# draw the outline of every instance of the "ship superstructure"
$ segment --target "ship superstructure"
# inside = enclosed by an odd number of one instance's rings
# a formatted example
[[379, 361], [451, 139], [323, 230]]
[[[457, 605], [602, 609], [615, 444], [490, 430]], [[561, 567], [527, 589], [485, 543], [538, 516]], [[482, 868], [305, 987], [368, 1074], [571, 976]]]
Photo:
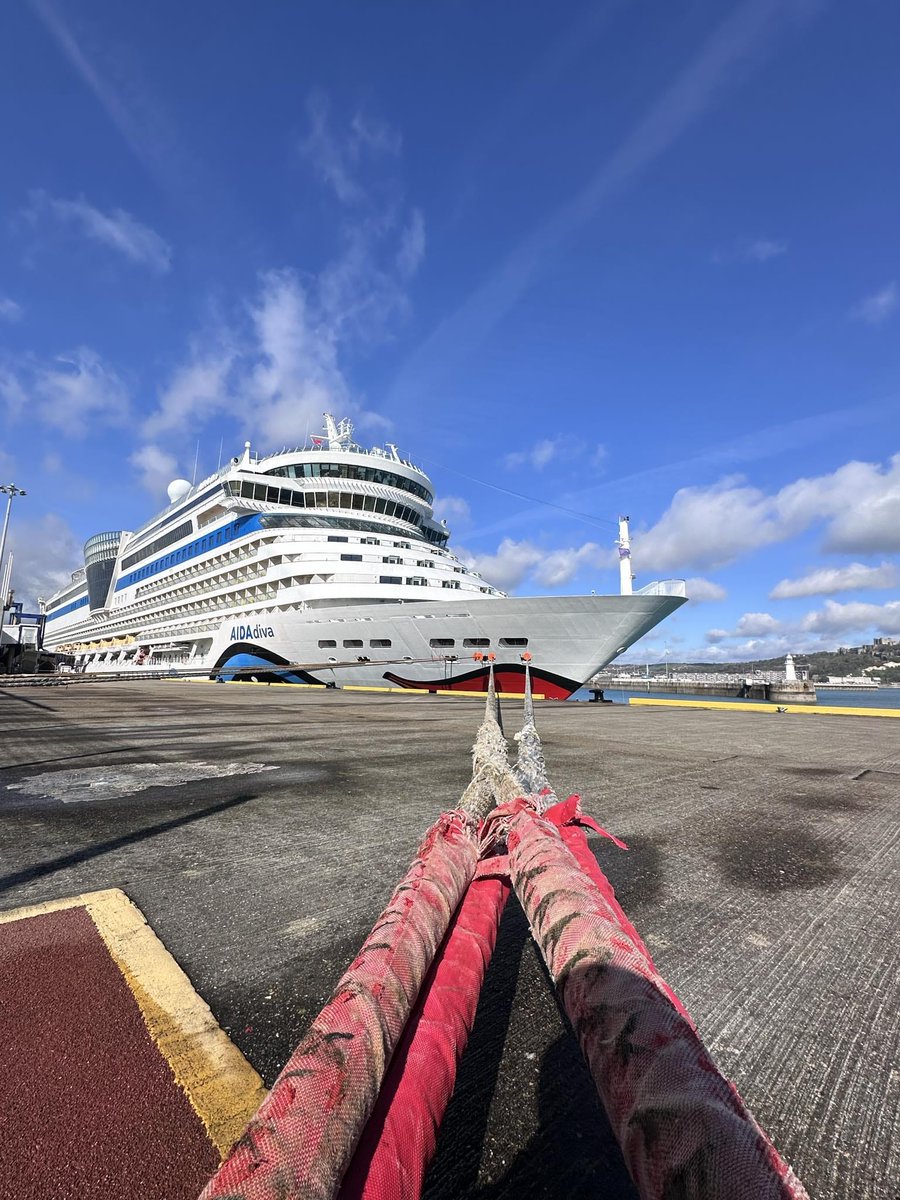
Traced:
[[684, 584], [672, 580], [622, 596], [509, 598], [448, 549], [449, 529], [434, 517], [432, 484], [425, 473], [391, 446], [364, 450], [353, 441], [351, 424], [326, 415], [324, 433], [302, 448], [256, 457], [247, 442], [243, 455], [195, 486], [181, 479], [169, 486], [170, 506], [137, 532], [113, 531], [94, 535], [85, 545], [84, 567], [46, 605], [46, 647], [75, 655], [77, 666], [89, 671], [190, 666], [219, 671], [258, 666], [261, 679], [285, 664], [316, 664], [316, 669], [277, 674], [281, 678], [334, 683], [340, 662], [340, 683], [391, 683], [401, 686], [479, 687], [486, 670], [476, 657], [492, 652], [503, 688], [521, 689], [521, 653], [529, 652], [543, 693], [564, 697], [684, 602]]

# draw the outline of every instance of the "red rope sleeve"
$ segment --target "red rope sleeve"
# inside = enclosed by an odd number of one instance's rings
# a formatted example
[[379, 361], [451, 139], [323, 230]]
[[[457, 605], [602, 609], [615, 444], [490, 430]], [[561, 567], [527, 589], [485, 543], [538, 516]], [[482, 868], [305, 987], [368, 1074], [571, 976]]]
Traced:
[[722, 1076], [691, 1023], [656, 970], [647, 951], [621, 915], [607, 880], [602, 891], [581, 869], [552, 822], [537, 816], [524, 802], [516, 802], [508, 825], [509, 875], [573, 1027], [642, 1200], [808, 1200], [806, 1192], [747, 1109], [734, 1086]]
[[428, 1165], [434, 1156], [438, 1131], [454, 1088], [457, 1066], [465, 1049], [475, 1016], [484, 976], [494, 951], [499, 923], [510, 889], [507, 879], [481, 873], [496, 867], [496, 860], [482, 863], [448, 930], [387, 1073], [378, 1100], [338, 1194], [340, 1200], [418, 1200]]
[[444, 814], [427, 834], [416, 859], [337, 988], [295, 1050], [245, 1132], [203, 1192], [200, 1200], [290, 1200], [322, 1200], [333, 1196], [375, 1102], [388, 1063], [400, 1037], [423, 980], [450, 921], [477, 867], [478, 851], [475, 822], [461, 813]]

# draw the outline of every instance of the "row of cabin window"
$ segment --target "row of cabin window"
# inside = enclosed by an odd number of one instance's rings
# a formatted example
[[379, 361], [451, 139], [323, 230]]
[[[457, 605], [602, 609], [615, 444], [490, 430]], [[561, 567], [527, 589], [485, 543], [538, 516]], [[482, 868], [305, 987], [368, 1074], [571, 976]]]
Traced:
[[368, 511], [405, 521], [416, 526], [420, 525], [422, 519], [419, 513], [407, 506], [385, 498], [348, 492], [305, 492], [297, 490], [280, 488], [247, 481], [233, 481], [228, 484], [229, 492], [242, 498], [300, 508], [340, 508], [356, 511]]
[[[463, 638], [463, 646], [469, 648], [481, 648], [490, 646], [492, 640], [482, 637]], [[500, 646], [523, 647], [528, 645], [528, 638], [499, 638]], [[431, 638], [430, 646], [444, 648], [455, 647], [456, 643], [455, 639], [439, 638]], [[358, 649], [363, 647], [364, 643], [362, 639], [343, 639], [342, 646], [346, 649]], [[391, 639], [370, 639], [369, 648], [390, 648], [392, 644]], [[336, 649], [337, 643], [335, 639], [320, 639], [317, 646], [321, 649]]]
[[[381, 561], [388, 564], [397, 565], [402, 564], [404, 560], [399, 555], [384, 555]], [[343, 553], [340, 557], [341, 561], [346, 561], [363, 562], [363, 554]], [[434, 568], [434, 562], [430, 560], [416, 560], [417, 567]]]
[[[528, 637], [501, 637], [498, 645], [509, 647], [528, 647]], [[482, 648], [491, 646], [491, 639], [482, 637], [463, 638], [463, 647], [476, 648]], [[453, 648], [456, 644], [456, 640], [452, 638], [432, 638], [429, 645], [433, 648]]]
[[[222, 527], [218, 530], [206, 535], [170, 554], [145, 566], [134, 573], [135, 580], [141, 579], [181, 563], [218, 547], [228, 540], [228, 527]], [[156, 542], [152, 547], [146, 547], [139, 553], [123, 560], [122, 570], [160, 547]], [[169, 544], [190, 532], [192, 527], [189, 522], [158, 542]]]
[[389, 471], [359, 464], [302, 462], [279, 467], [266, 472], [267, 475], [294, 478], [343, 478], [371, 482], [407, 491], [421, 498], [429, 505], [433, 503], [433, 495], [423, 486], [405, 477]]

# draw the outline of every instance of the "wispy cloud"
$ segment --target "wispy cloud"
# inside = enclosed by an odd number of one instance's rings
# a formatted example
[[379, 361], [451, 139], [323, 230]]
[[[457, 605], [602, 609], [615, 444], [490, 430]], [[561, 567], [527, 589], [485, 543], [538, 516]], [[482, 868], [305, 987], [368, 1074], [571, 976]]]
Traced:
[[172, 248], [159, 234], [126, 211], [117, 208], [106, 214], [82, 198], [73, 200], [54, 198], [41, 189], [31, 193], [25, 215], [30, 222], [37, 223], [43, 216], [48, 216], [65, 225], [73, 226], [85, 237], [109, 248], [136, 264], [146, 267], [154, 273], [163, 274], [171, 270]]
[[168, 484], [177, 476], [178, 464], [174, 455], [151, 443], [143, 445], [129, 456], [129, 463], [137, 470], [140, 484], [153, 495], [160, 497], [165, 495]]
[[[215, 415], [242, 413], [245, 432], [260, 436], [268, 445], [301, 442], [310, 423], [319, 424], [322, 411], [335, 408], [373, 426], [377, 415], [365, 411], [348, 382], [344, 366], [345, 355], [384, 341], [409, 310], [408, 285], [425, 251], [425, 227], [421, 213], [413, 207], [406, 213], [393, 161], [399, 151], [399, 137], [377, 119], [358, 114], [341, 131], [335, 127], [327, 99], [317, 94], [309, 105], [310, 130], [303, 146], [318, 180], [346, 206], [338, 225], [338, 250], [316, 275], [281, 266], [260, 272], [256, 291], [218, 326], [193, 339], [187, 360], [176, 369], [144, 427], [144, 435], [155, 442], [201, 426]], [[366, 187], [352, 171], [365, 157], [381, 159], [386, 173], [367, 176]]]
[[91, 348], [83, 346], [47, 362], [28, 357], [0, 365], [0, 395], [9, 421], [17, 422], [26, 414], [44, 426], [74, 438], [86, 437], [99, 425], [123, 425], [129, 413], [128, 389], [118, 373]]
[[769, 594], [771, 599], [783, 599], [834, 594], [847, 591], [889, 588], [896, 587], [900, 582], [900, 570], [895, 564], [884, 562], [877, 566], [868, 566], [856, 561], [845, 566], [825, 567], [815, 570], [799, 578], [781, 580]]
[[7, 548], [14, 556], [14, 568], [12, 582], [17, 598], [25, 601], [30, 609], [39, 597], [46, 598], [68, 582], [72, 571], [83, 564], [81, 541], [63, 518], [52, 512], [36, 519], [20, 513], [10, 527]]
[[765, 237], [738, 239], [733, 246], [726, 250], [717, 250], [712, 257], [714, 263], [721, 265], [738, 262], [748, 262], [765, 263], [786, 253], [789, 249], [788, 242]]
[[716, 602], [727, 598], [727, 590], [721, 585], [703, 577], [692, 577], [685, 580], [687, 595], [692, 602]]
[[897, 281], [891, 281], [878, 291], [864, 298], [852, 308], [850, 316], [874, 326], [881, 325], [891, 316], [897, 307], [899, 297]]
[[20, 320], [23, 312], [21, 305], [9, 297], [0, 295], [0, 320], [4, 320], [12, 323]]
[[317, 91], [310, 96], [307, 102], [308, 130], [300, 144], [301, 153], [311, 164], [322, 182], [330, 188], [343, 205], [359, 205], [367, 200], [368, 192], [358, 176], [366, 156], [376, 159], [385, 156], [396, 156], [401, 152], [402, 140], [400, 134], [386, 123], [368, 114], [356, 113], [350, 123], [349, 132], [343, 136], [337, 135], [333, 130], [330, 101], [326, 95]]
[[714, 105], [722, 93], [745, 78], [750, 63], [766, 50], [786, 24], [804, 19], [812, 8], [805, 0], [744, 0], [711, 35], [682, 73], [666, 88], [584, 187], [518, 245], [453, 314], [441, 322], [404, 365], [394, 382], [389, 399], [393, 404], [421, 393], [424, 377], [440, 374], [481, 343], [539, 277], [558, 252], [592, 219], [601, 205], [629, 185], [671, 147]]
[[448, 495], [444, 495], [436, 498], [434, 506], [434, 514], [437, 519], [468, 521], [471, 515], [469, 504], [464, 498]]
[[504, 466], [511, 470], [527, 467], [540, 472], [552, 462], [563, 463], [570, 463], [578, 459], [583, 460], [587, 458], [590, 468], [596, 472], [605, 468], [607, 455], [606, 447], [597, 444], [593, 449], [584, 441], [567, 435], [558, 435], [552, 438], [543, 438], [524, 450], [510, 452], [504, 456]]

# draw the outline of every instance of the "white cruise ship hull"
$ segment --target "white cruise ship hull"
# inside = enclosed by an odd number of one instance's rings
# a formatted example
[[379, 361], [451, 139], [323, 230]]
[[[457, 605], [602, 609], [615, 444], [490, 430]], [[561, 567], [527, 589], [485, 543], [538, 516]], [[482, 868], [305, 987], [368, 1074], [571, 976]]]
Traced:
[[521, 654], [530, 653], [535, 691], [551, 698], [566, 699], [603, 667], [686, 601], [681, 596], [637, 595], [625, 596], [555, 597], [470, 600], [453, 604], [405, 603], [401, 606], [372, 605], [302, 614], [251, 615], [228, 620], [214, 640], [207, 665], [222, 679], [238, 677], [299, 682], [420, 688], [484, 690], [487, 676], [486, 663], [474, 656], [493, 654], [497, 683], [502, 691], [522, 692], [524, 677]]

